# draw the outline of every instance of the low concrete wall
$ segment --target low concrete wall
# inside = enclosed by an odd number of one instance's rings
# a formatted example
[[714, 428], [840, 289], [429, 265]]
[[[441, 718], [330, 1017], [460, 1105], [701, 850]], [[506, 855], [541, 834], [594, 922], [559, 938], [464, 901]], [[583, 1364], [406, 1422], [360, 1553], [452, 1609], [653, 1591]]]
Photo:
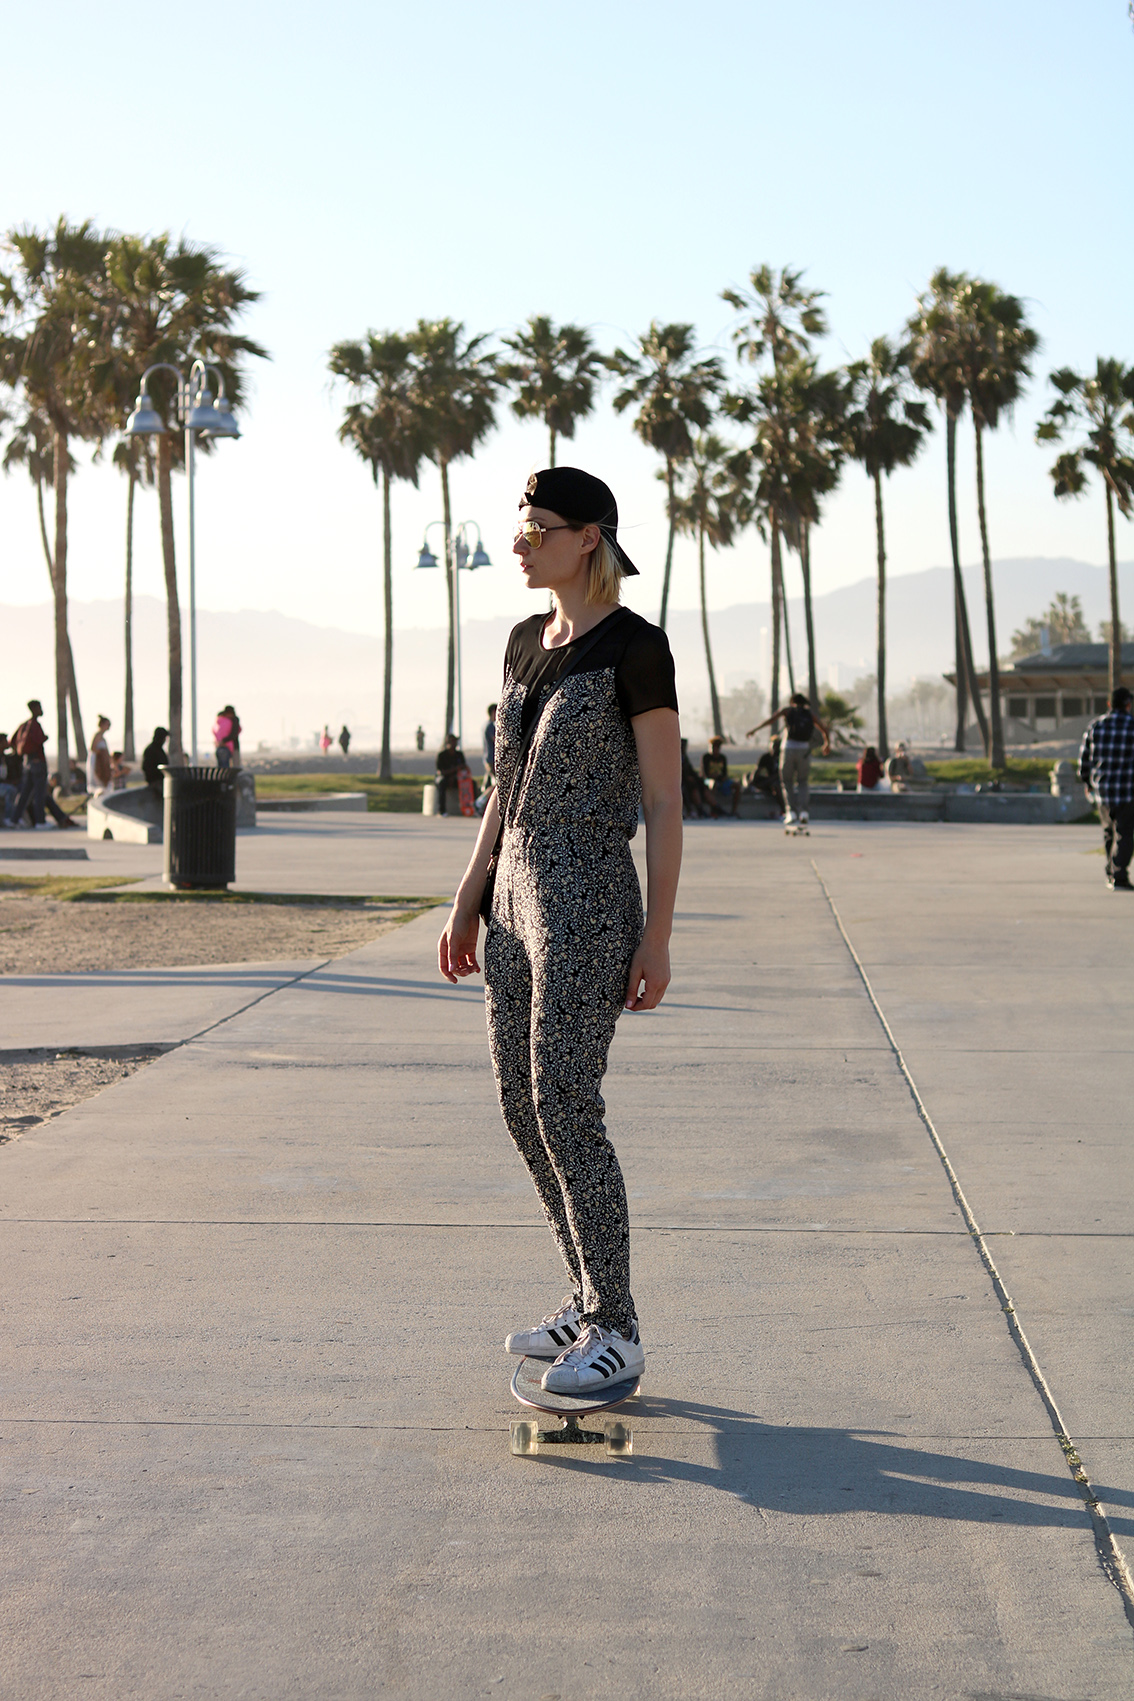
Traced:
[[106, 791], [97, 799], [88, 799], [86, 810], [88, 837], [96, 840], [111, 839], [117, 842], [141, 844], [161, 843], [163, 835], [161, 801], [155, 798], [149, 785], [114, 791]]
[[289, 796], [257, 797], [255, 807], [258, 812], [342, 811], [355, 812], [366, 812], [369, 803], [366, 792], [342, 792], [338, 793], [314, 793]]
[[[810, 795], [811, 821], [934, 822], [1029, 824], [1060, 824], [1078, 819], [1088, 808], [1080, 789], [1077, 795], [1054, 796], [1048, 793], [965, 793], [939, 788], [901, 792], [856, 792], [812, 787]], [[771, 812], [767, 804], [747, 793], [742, 795], [740, 815], [749, 819], [767, 819]]]

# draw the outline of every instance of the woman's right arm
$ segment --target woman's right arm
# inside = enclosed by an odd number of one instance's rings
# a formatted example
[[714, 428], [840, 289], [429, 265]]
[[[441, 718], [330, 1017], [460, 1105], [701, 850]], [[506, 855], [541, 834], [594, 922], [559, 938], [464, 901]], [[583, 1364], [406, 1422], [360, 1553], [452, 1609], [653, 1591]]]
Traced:
[[480, 971], [476, 950], [479, 928], [479, 906], [484, 891], [488, 865], [497, 841], [500, 825], [499, 788], [495, 787], [486, 806], [475, 848], [459, 887], [448, 921], [439, 941], [439, 966], [441, 974], [454, 985], [459, 979]]

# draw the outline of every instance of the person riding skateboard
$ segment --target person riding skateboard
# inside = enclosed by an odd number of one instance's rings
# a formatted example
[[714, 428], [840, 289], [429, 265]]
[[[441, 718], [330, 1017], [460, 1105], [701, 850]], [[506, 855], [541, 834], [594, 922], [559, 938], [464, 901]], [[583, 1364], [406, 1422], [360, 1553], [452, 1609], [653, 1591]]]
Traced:
[[823, 737], [822, 754], [827, 757], [831, 751], [829, 728], [813, 713], [807, 696], [797, 691], [790, 698], [788, 703], [745, 735], [749, 739], [782, 718], [784, 722], [784, 734], [780, 758], [780, 779], [786, 807], [783, 819], [785, 827], [796, 825], [807, 826], [809, 822], [809, 779], [812, 745], [815, 732], [819, 732]]

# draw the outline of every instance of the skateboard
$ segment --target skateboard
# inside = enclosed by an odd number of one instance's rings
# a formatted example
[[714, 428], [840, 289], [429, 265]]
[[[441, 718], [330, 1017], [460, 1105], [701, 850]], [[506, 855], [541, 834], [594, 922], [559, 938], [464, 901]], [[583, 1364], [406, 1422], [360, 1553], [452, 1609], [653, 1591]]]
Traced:
[[785, 825], [784, 830], [786, 836], [810, 836], [809, 828], [809, 824], [796, 821]]
[[471, 772], [466, 768], [461, 768], [457, 774], [459, 806], [462, 816], [471, 817], [475, 815], [475, 792]]
[[560, 1444], [604, 1444], [607, 1457], [627, 1457], [633, 1452], [633, 1433], [629, 1424], [617, 1420], [603, 1429], [583, 1429], [578, 1422], [579, 1418], [620, 1405], [640, 1392], [641, 1378], [637, 1376], [576, 1395], [546, 1391], [540, 1385], [550, 1361], [525, 1357], [517, 1367], [511, 1381], [511, 1392], [522, 1405], [549, 1416], [564, 1420], [560, 1427], [541, 1429], [538, 1418], [511, 1420], [511, 1453], [516, 1456], [534, 1456], [545, 1446]]

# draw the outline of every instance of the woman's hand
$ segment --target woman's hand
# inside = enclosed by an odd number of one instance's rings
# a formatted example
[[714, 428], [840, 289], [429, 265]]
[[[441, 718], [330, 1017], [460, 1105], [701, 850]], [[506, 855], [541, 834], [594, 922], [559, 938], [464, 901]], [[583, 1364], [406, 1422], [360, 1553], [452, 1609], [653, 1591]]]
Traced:
[[645, 935], [633, 958], [629, 974], [625, 1002], [626, 1010], [634, 1012], [655, 1009], [661, 1001], [670, 982], [670, 961], [668, 943], [654, 941]]
[[441, 974], [454, 985], [461, 978], [480, 972], [476, 951], [479, 928], [479, 917], [476, 911], [467, 912], [455, 904], [439, 941], [439, 965]]

